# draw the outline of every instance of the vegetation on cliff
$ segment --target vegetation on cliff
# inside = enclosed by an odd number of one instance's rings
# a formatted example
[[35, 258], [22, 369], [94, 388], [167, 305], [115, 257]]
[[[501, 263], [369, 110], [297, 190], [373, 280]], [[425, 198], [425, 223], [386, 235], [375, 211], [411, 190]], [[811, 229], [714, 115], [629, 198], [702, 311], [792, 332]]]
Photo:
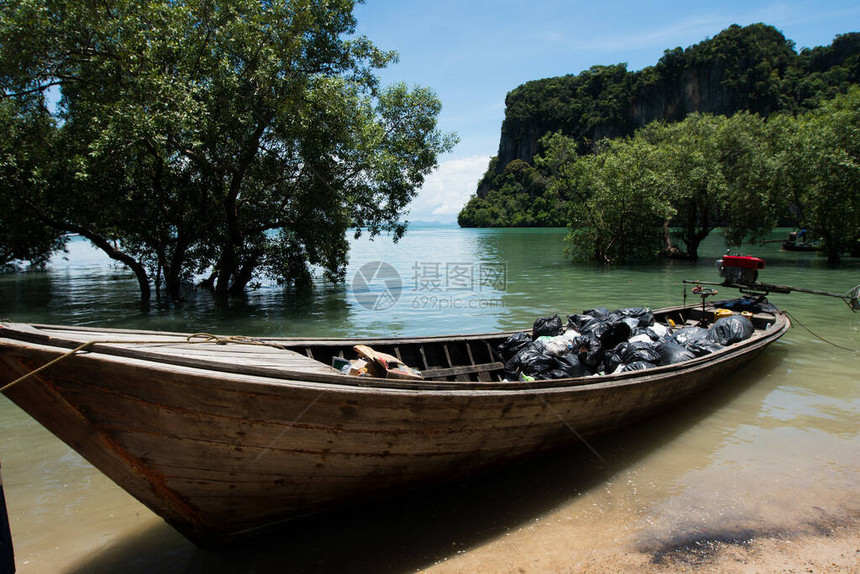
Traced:
[[[751, 126], [776, 113], [794, 115], [813, 110], [860, 81], [860, 32], [839, 35], [830, 46], [796, 51], [792, 42], [771, 26], [760, 24], [744, 27], [732, 26], [713, 38], [690, 47], [667, 50], [657, 65], [630, 73], [624, 64], [594, 67], [579, 74], [528, 82], [508, 94], [499, 148], [477, 190], [457, 218], [461, 226], [554, 226], [571, 221], [571, 212], [581, 211], [582, 191], [558, 182], [558, 158], [550, 162], [550, 143], [560, 141], [547, 136], [554, 133], [566, 138], [564, 154], [571, 159], [631, 143], [608, 144], [603, 140], [615, 138], [687, 138], [689, 146], [675, 146], [677, 173], [684, 153], [691, 157], [693, 149], [721, 164], [720, 177], [736, 177], [736, 182], [710, 182], [711, 187], [731, 186], [740, 190], [743, 166], [760, 177], [764, 168], [747, 155], [769, 145], [752, 137]], [[715, 225], [733, 225], [738, 216], [730, 206], [722, 204], [720, 192], [711, 197], [688, 189], [685, 202], [677, 198], [669, 223], [680, 228], [686, 254], [694, 257], [699, 240]], [[672, 133], [671, 125], [694, 113], [728, 117], [747, 111], [735, 122], [724, 125], [700, 115], [685, 128], [711, 130], [732, 141], [712, 144], [737, 146], [734, 153], [697, 148], [700, 137], [694, 133]], [[789, 199], [767, 205], [781, 205], [785, 211], [776, 215], [768, 211], [768, 220], [810, 212], [796, 201], [799, 193], [782, 182], [780, 192]], [[694, 174], [717, 174], [715, 164], [688, 168]], [[672, 253], [671, 237], [658, 225], [664, 237], [659, 248]], [[648, 126], [657, 120], [661, 127]], [[740, 233], [741, 226], [729, 235]]]

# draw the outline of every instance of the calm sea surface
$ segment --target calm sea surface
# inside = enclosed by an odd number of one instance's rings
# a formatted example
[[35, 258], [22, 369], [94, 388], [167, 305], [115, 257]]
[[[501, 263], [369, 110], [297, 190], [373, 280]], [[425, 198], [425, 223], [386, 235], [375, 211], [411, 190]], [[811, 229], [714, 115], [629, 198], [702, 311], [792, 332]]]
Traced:
[[[699, 541], [817, 532], [857, 517], [860, 504], [860, 318], [837, 299], [795, 294], [771, 296], [771, 301], [792, 313], [795, 327], [749, 367], [678, 410], [592, 444], [603, 460], [581, 446], [472, 480], [307, 520], [277, 534], [238, 548], [216, 552], [199, 551], [10, 402], [0, 396], [0, 460], [19, 572], [398, 572], [424, 569], [451, 571], [573, 568], [577, 561], [606, 551], [660, 554]], [[539, 316], [575, 313], [591, 307], [663, 306], [681, 303], [684, 279], [718, 280], [713, 260], [724, 252], [721, 235], [707, 240], [699, 263], [673, 262], [610, 268], [572, 264], [563, 257], [563, 229], [476, 230], [413, 228], [397, 245], [386, 239], [354, 241], [346, 285], [321, 285], [301, 293], [265, 285], [241, 299], [217, 304], [207, 293], [189, 290], [182, 305], [143, 312], [137, 302], [136, 281], [82, 240], [72, 241], [65, 259], [57, 256], [45, 270], [0, 276], [0, 318], [20, 321], [266, 336], [413, 335], [477, 332], [526, 328]], [[860, 283], [860, 260], [851, 260], [834, 270], [813, 254], [780, 253], [778, 242], [746, 249], [767, 260], [763, 281], [843, 292]], [[839, 349], [821, 338], [855, 351]]]

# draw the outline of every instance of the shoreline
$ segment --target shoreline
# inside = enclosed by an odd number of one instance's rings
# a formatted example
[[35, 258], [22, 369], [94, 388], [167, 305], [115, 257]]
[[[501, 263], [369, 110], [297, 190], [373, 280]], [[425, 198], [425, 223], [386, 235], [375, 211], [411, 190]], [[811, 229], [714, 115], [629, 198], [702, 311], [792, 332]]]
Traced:
[[706, 572], [714, 574], [779, 573], [789, 574], [800, 573], [831, 574], [860, 571], [860, 514], [856, 511], [845, 517], [825, 519], [790, 530], [766, 528], [758, 533], [750, 530], [734, 533], [705, 534], [672, 544], [655, 545], [650, 548], [631, 546], [623, 543], [612, 549], [600, 548], [571, 548], [570, 552], [539, 556], [524, 556], [520, 561], [510, 562], [510, 551], [503, 552], [493, 551], [497, 541], [436, 564], [420, 571], [429, 574], [464, 574], [476, 571], [490, 571], [522, 574], [541, 573], [560, 573], [595, 574], [609, 572], [638, 572], [650, 574], [666, 574], [678, 572]]

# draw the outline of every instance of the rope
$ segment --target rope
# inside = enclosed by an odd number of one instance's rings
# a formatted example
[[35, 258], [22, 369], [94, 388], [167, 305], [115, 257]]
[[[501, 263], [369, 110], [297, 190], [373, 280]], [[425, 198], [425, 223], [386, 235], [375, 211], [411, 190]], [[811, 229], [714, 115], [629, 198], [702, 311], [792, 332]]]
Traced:
[[[173, 344], [182, 341], [172, 340], [143, 340], [139, 341], [129, 340], [92, 340], [82, 344], [0, 388], [0, 394], [4, 394], [9, 389], [21, 382], [78, 353], [98, 344], [156, 345]], [[285, 346], [243, 336], [230, 336], [226, 337], [205, 333], [196, 333], [186, 337], [185, 343], [192, 344], [200, 344], [213, 343], [218, 345], [239, 344], [266, 346], [282, 350], [289, 350]]]
[[[230, 336], [226, 337], [205, 333], [196, 333], [187, 337], [186, 340], [189, 343], [214, 343], [219, 345], [236, 344], [244, 344], [251, 345], [266, 346], [282, 350], [289, 350], [285, 346], [274, 343], [271, 343], [244, 336]], [[192, 339], [203, 339], [200, 341], [196, 341]]]
[[860, 352], [856, 349], [848, 348], [832, 342], [819, 335], [815, 333], [805, 325], [791, 313], [787, 311], [784, 311], [785, 314], [789, 316], [792, 321], [795, 322], [802, 327], [812, 335], [822, 341], [839, 349], [845, 350], [856, 354], [856, 353]]
[[20, 382], [33, 376], [55, 364], [62, 361], [71, 356], [91, 346], [97, 342], [95, 341], [89, 341], [62, 355], [52, 360], [38, 368], [24, 375], [0, 388], [0, 393], [4, 393], [11, 388]]

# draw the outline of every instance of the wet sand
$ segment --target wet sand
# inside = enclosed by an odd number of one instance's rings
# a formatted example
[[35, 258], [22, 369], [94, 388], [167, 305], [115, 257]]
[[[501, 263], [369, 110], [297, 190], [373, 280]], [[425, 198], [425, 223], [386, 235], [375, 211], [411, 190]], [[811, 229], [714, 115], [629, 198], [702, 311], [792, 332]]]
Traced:
[[659, 574], [679, 572], [705, 572], [718, 574], [741, 573], [860, 573], [860, 514], [857, 507], [834, 516], [819, 508], [820, 517], [805, 523], [724, 525], [715, 530], [703, 530], [670, 540], [647, 543], [641, 541], [642, 534], [631, 536], [629, 532], [605, 533], [612, 539], [596, 545], [577, 538], [576, 528], [568, 527], [553, 521], [543, 521], [524, 528], [508, 536], [440, 563], [423, 571], [433, 574], [469, 573], [482, 571], [504, 573], [585, 573], [630, 572]]
[[480, 556], [473, 554], [448, 561], [424, 571], [432, 574], [455, 573], [467, 573], [483, 571], [518, 574], [544, 572], [575, 573], [634, 572], [659, 574], [679, 572], [706, 572], [716, 574], [767, 573], [860, 573], [860, 537], [857, 533], [858, 524], [855, 519], [851, 524], [835, 527], [829, 533], [745, 539], [698, 541], [673, 550], [657, 559], [652, 554], [614, 549], [581, 550], [562, 557], [553, 555], [519, 559], [511, 563], [508, 558], [495, 559], [491, 556]]

